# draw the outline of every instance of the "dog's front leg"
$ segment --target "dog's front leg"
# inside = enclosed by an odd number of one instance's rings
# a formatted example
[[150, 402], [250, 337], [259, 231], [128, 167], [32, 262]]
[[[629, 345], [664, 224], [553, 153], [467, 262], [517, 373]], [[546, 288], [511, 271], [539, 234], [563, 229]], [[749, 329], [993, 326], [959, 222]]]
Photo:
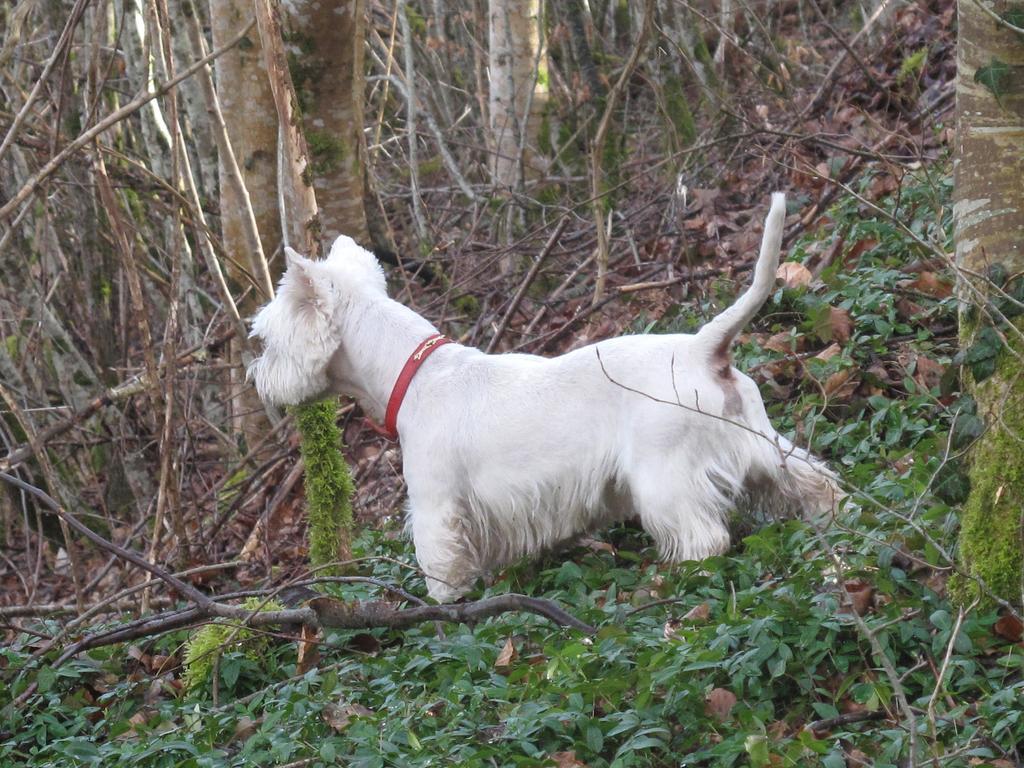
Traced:
[[460, 522], [459, 507], [454, 501], [410, 494], [409, 521], [418, 564], [425, 574], [428, 595], [439, 602], [451, 602], [463, 595], [480, 574], [477, 564], [473, 562]]

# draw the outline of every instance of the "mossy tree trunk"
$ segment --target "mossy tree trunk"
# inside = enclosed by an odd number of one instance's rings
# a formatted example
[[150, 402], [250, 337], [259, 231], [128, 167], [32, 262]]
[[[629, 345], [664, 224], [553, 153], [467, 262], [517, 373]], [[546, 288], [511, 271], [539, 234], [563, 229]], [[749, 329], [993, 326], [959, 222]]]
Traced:
[[363, 133], [365, 0], [292, 0], [285, 24], [290, 68], [300, 104], [303, 130], [308, 145], [324, 240], [328, 245], [338, 234], [345, 234], [365, 245], [368, 239], [364, 197], [365, 143]]
[[[969, 364], [968, 379], [987, 429], [974, 447], [971, 459], [971, 491], [963, 512], [959, 557], [964, 571], [975, 579], [964, 579], [955, 586], [958, 596], [966, 601], [984, 592], [977, 579], [997, 596], [1021, 605], [1024, 579], [1024, 383], [1024, 336], [1019, 307], [1002, 292], [1020, 295], [1020, 276], [1024, 271], [1024, 107], [1024, 37], [983, 9], [993, 6], [985, 0], [959, 0], [959, 20], [957, 100], [958, 128], [955, 162], [955, 226], [957, 263], [964, 269], [961, 287], [961, 341]], [[1024, 15], [1024, 2], [1018, 0], [998, 6], [1004, 18], [1019, 25]]]
[[[298, 107], [299, 103], [289, 69], [278, 6], [271, 0], [255, 0], [256, 14], [280, 131], [280, 152], [283, 160], [279, 168], [278, 181], [289, 245], [315, 259], [320, 254], [321, 218], [313, 185], [315, 176]], [[348, 468], [341, 453], [341, 436], [336, 424], [336, 402], [332, 400], [297, 408], [297, 416], [305, 465], [305, 485], [309, 518], [310, 557], [312, 565], [319, 566], [350, 559], [351, 551], [351, 500], [352, 482]], [[335, 39], [336, 50], [348, 47], [362, 47], [364, 41]], [[339, 8], [351, 6], [348, 2], [322, 0], [324, 6]], [[362, 182], [352, 185], [361, 212]], [[362, 98], [362, 92], [353, 93], [350, 85], [346, 103]], [[329, 69], [319, 75], [324, 78], [341, 77]], [[347, 132], [361, 131], [361, 126], [346, 126]], [[353, 78], [349, 72], [350, 81], [362, 82], [362, 77]], [[342, 100], [347, 95], [339, 92], [336, 97]], [[338, 570], [334, 567], [325, 569], [328, 573]], [[365, 231], [364, 214], [361, 221]]]
[[[281, 237], [276, 186], [276, 158], [277, 122], [258, 34], [253, 29], [241, 43], [215, 60], [217, 93], [227, 132], [248, 196], [248, 201], [241, 199], [237, 186], [233, 184], [227, 158], [221, 152], [218, 160], [222, 241], [227, 253], [237, 257], [224, 260], [225, 268], [237, 289], [249, 286], [250, 280], [240, 265], [248, 266], [253, 256], [245, 214], [247, 203], [251, 205], [264, 253], [268, 257], [280, 248]], [[229, 400], [234, 428], [248, 446], [255, 445], [270, 427], [254, 388], [246, 381], [242, 355], [243, 344], [237, 339], [230, 342], [229, 353], [232, 362]], [[252, 0], [212, 0], [209, 4], [213, 47], [220, 47], [237, 34], [241, 25], [252, 18]], [[239, 298], [239, 310], [243, 317], [249, 316], [270, 297], [257, 288]]]

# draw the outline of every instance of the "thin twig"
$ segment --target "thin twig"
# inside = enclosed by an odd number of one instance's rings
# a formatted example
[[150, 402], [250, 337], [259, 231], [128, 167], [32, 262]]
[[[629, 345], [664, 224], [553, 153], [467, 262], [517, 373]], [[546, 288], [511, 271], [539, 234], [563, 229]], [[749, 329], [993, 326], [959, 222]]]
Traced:
[[518, 308], [524, 296], [558, 241], [568, 222], [568, 216], [563, 216], [558, 222], [550, 237], [530, 268], [508, 306], [495, 331], [493, 336], [485, 350], [489, 354], [495, 350], [500, 342], [511, 318]]
[[131, 550], [113, 543], [93, 531], [68, 512], [54, 499], [44, 491], [10, 474], [0, 471], [0, 480], [16, 487], [34, 496], [71, 528], [104, 550], [112, 553], [157, 577], [186, 597], [196, 603], [200, 608], [205, 609], [212, 605], [212, 600], [199, 590], [160, 567], [147, 561], [145, 557]]
[[958, 611], [956, 622], [950, 634], [942, 665], [936, 678], [936, 683], [928, 703], [927, 712], [933, 743], [938, 744], [937, 726], [935, 712], [935, 705], [943, 685], [957, 640], [966, 614], [973, 610], [978, 604], [980, 600], [976, 599], [970, 606], [965, 609], [961, 606]]
[[841, 559], [826, 539], [823, 532], [819, 530], [817, 535], [836, 570], [840, 603], [849, 610], [849, 614], [861, 635], [871, 645], [872, 655], [884, 672], [892, 688], [892, 692], [903, 714], [907, 733], [909, 754], [908, 765], [912, 767], [918, 765], [917, 720], [899, 676], [892, 661], [886, 652], [885, 648], [879, 640], [877, 631], [873, 630], [855, 609], [850, 595], [846, 588], [845, 575], [845, 568]]
[[191, 65], [174, 78], [155, 89], [137, 97], [124, 106], [108, 115], [80, 135], [52, 157], [49, 161], [24, 183], [17, 193], [0, 208], [0, 221], [6, 220], [36, 189], [41, 183], [47, 179], [73, 154], [104, 132], [128, 117], [150, 102], [162, 96], [197, 72], [204, 66], [230, 50], [244, 39], [256, 21], [251, 19], [241, 31], [227, 43]]
[[[140, 372], [98, 395], [65, 419], [37, 432], [39, 445], [46, 445], [55, 438], [75, 428], [104, 408], [146, 392], [157, 384], [164, 373], [165, 367], [161, 364], [156, 381], [151, 378], [148, 371]], [[230, 328], [201, 345], [180, 353], [177, 357], [176, 363], [179, 368], [198, 362], [204, 362], [209, 354], [215, 351], [235, 336], [236, 329]], [[0, 458], [0, 471], [10, 470], [32, 457], [36, 452], [36, 447], [31, 442], [12, 448], [5, 457]]]
[[653, 0], [646, 0], [644, 7], [643, 22], [634, 47], [618, 79], [606, 96], [605, 108], [599, 123], [591, 148], [591, 187], [593, 216], [597, 233], [597, 263], [598, 271], [591, 305], [596, 305], [602, 300], [607, 276], [609, 255], [608, 250], [608, 237], [604, 228], [605, 213], [603, 202], [608, 191], [602, 189], [604, 146], [618, 100], [634, 70], [645, 47], [652, 24], [654, 9]]
[[84, 11], [90, 0], [76, 0], [53, 51], [43, 68], [25, 102], [15, 117], [0, 146], [0, 160], [12, 144], [37, 97], [44, 86], [57, 62], [64, 59], [67, 53], [67, 48], [72, 39], [74, 31]]

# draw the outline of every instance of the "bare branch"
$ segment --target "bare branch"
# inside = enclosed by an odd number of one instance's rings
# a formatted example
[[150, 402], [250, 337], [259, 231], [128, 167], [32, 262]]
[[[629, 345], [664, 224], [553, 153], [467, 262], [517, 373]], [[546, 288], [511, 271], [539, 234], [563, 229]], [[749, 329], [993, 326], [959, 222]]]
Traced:
[[223, 46], [184, 69], [181, 73], [158, 88], [137, 97], [119, 109], [114, 111], [85, 131], [56, 154], [40, 169], [24, 183], [17, 193], [0, 208], [0, 221], [6, 220], [22, 203], [72, 155], [98, 136], [155, 99], [160, 97], [197, 72], [203, 67], [238, 44], [255, 24], [255, 20], [250, 20], [238, 35]]

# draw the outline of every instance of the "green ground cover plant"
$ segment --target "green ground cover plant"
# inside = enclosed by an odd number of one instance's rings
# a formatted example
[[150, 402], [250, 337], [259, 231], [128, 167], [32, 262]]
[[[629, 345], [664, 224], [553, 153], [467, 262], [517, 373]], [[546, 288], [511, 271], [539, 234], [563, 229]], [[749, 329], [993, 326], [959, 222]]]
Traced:
[[[807, 285], [780, 289], [737, 354], [737, 366], [758, 378], [775, 424], [827, 458], [851, 493], [833, 524], [761, 520], [725, 556], [669, 567], [660, 565], [644, 533], [626, 524], [602, 533], [602, 540], [508, 569], [481, 594], [519, 591], [556, 600], [599, 629], [593, 637], [513, 613], [474, 626], [425, 624], [405, 631], [332, 632], [323, 637], [319, 665], [298, 674], [294, 639], [260, 632], [258, 654], [238, 635], [205, 677], [182, 686], [180, 666], [154, 670], [152, 659], [182, 657], [186, 632], [163, 636], [142, 649], [150, 664], [119, 646], [95, 650], [59, 667], [26, 664], [32, 638], [0, 650], [0, 702], [9, 701], [34, 680], [39, 688], [21, 707], [4, 707], [0, 728], [0, 764], [34, 766], [447, 766], [826, 766], [877, 765], [1007, 766], [1017, 764], [1024, 739], [1024, 648], [998, 607], [980, 602], [960, 609], [947, 596], [959, 505], [967, 489], [962, 454], [980, 428], [970, 400], [959, 394], [953, 278], [921, 241], [948, 251], [951, 213], [945, 168], [909, 178], [875, 210], [849, 195], [833, 208], [829, 227], [803, 236], [790, 256], [811, 264], [843, 238], [837, 258]], [[353, 542], [354, 555], [369, 558], [360, 572], [422, 594], [423, 582], [399, 561], [412, 561], [411, 546], [385, 531], [366, 530]], [[371, 584], [326, 587], [346, 599], [376, 595]], [[689, 318], [653, 325], [650, 333], [691, 326]]]

